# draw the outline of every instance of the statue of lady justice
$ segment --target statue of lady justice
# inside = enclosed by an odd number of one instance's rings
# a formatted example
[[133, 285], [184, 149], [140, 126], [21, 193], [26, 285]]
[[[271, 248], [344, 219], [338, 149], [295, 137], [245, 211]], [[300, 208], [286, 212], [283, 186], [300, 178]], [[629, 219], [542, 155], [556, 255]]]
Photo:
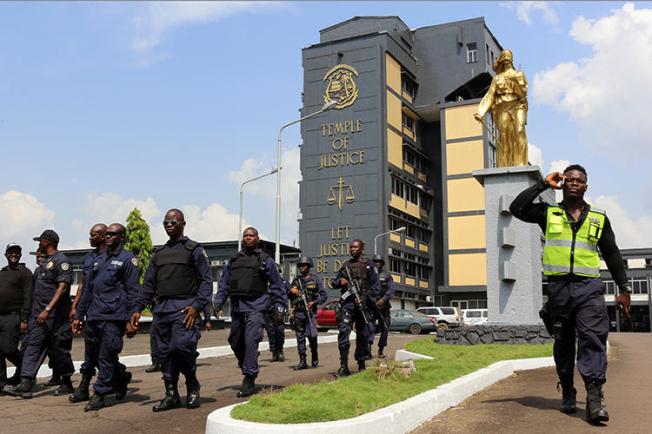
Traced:
[[493, 69], [496, 73], [487, 92], [478, 106], [478, 112], [474, 115], [475, 119], [484, 124], [483, 117], [491, 109], [494, 122], [498, 130], [497, 153], [497, 167], [523, 166], [528, 165], [528, 152], [526, 130], [528, 105], [527, 100], [527, 81], [523, 72], [515, 70], [513, 64], [513, 53], [509, 50], [504, 50], [493, 65]]

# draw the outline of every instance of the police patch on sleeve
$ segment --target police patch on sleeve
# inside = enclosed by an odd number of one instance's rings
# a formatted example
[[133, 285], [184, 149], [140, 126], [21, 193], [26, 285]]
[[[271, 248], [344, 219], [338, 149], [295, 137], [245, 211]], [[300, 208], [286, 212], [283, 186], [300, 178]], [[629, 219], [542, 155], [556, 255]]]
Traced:
[[134, 257], [131, 259], [131, 263], [135, 266], [138, 267], [138, 259]]
[[70, 264], [66, 262], [62, 263], [60, 268], [61, 268], [62, 271], [66, 271], [69, 270], [70, 266]]

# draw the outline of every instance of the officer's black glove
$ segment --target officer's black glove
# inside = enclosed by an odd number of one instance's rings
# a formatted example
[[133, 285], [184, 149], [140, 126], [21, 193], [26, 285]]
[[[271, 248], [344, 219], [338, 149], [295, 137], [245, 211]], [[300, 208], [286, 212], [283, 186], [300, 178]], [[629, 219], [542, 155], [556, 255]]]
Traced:
[[281, 306], [277, 306], [274, 312], [274, 320], [276, 324], [276, 325], [280, 325], [284, 324], [285, 311]]

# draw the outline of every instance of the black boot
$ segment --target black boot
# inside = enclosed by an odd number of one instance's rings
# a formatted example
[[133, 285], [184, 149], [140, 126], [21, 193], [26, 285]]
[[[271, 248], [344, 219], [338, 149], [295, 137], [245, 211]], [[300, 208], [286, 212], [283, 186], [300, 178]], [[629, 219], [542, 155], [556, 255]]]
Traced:
[[157, 361], [153, 361], [151, 365], [145, 369], [146, 374], [147, 373], [151, 373], [161, 371], [161, 366], [159, 362]]
[[89, 387], [92, 377], [91, 375], [86, 374], [82, 374], [80, 382], [77, 389], [73, 393], [68, 396], [70, 403], [76, 403], [85, 401], [89, 400]]
[[305, 353], [303, 354], [299, 354], [299, 358], [300, 358], [299, 364], [294, 367], [294, 369], [295, 371], [307, 369], [308, 367], [306, 361], [306, 355]]
[[597, 382], [591, 382], [586, 385], [587, 394], [586, 405], [586, 419], [589, 423], [596, 424], [603, 422], [607, 422], [609, 418], [608, 412], [602, 407], [602, 401], [603, 397], [601, 384]]
[[277, 362], [281, 361], [279, 359], [279, 353], [275, 352], [273, 352], [273, 356], [272, 357], [271, 362]]
[[6, 385], [11, 386], [15, 386], [19, 384], [21, 380], [20, 375], [20, 370], [18, 369], [16, 369], [16, 371], [13, 376], [7, 379], [6, 384]]
[[118, 400], [122, 400], [126, 396], [128, 389], [128, 385], [132, 379], [132, 373], [128, 371], [123, 371], [125, 372], [120, 371], [119, 380], [115, 382], [114, 386], [115, 394], [115, 398]]
[[186, 386], [187, 394], [186, 403], [185, 407], [189, 409], [200, 408], [200, 384], [194, 372], [192, 374], [186, 377]]
[[153, 406], [152, 409], [155, 412], [159, 412], [181, 407], [181, 403], [177, 387], [177, 381], [172, 381], [164, 380], [165, 386], [165, 397], [158, 403]]
[[282, 350], [277, 353], [277, 357], [279, 362], [284, 362], [285, 360], [284, 354]]
[[341, 359], [340, 364], [340, 366], [336, 374], [336, 377], [345, 377], [351, 375], [351, 373], [348, 367], [348, 361], [345, 359]]
[[68, 396], [73, 393], [74, 393], [74, 388], [71, 381], [71, 377], [69, 376], [65, 376], [61, 378], [61, 383], [58, 388], [54, 391], [54, 396]]
[[571, 414], [576, 412], [576, 398], [577, 392], [575, 388], [570, 384], [566, 384], [558, 383], [557, 387], [559, 391], [560, 385], [562, 390], [562, 403], [560, 409], [561, 412], [567, 414]]
[[98, 394], [96, 391], [88, 403], [86, 405], [84, 410], [85, 412], [92, 411], [97, 411], [104, 407], [105, 406], [105, 402], [104, 395]]
[[24, 399], [30, 399], [33, 395], [32, 390], [34, 386], [34, 380], [26, 378], [22, 378], [20, 384], [14, 387], [4, 389], [5, 393], [9, 394], [9, 395], [22, 397]]
[[245, 375], [242, 387], [236, 396], [241, 397], [247, 397], [252, 395], [256, 393], [255, 386], [255, 377], [249, 375]]
[[62, 379], [57, 373], [53, 372], [53, 373], [49, 379], [44, 385], [46, 387], [52, 387], [61, 385]]
[[316, 368], [320, 365], [319, 364], [318, 352], [316, 348], [311, 350], [311, 366], [312, 368]]
[[365, 370], [366, 369], [366, 365], [365, 360], [360, 360], [356, 363], [358, 363], [358, 372], [361, 372]]
[[384, 347], [380, 346], [378, 348], [378, 355], [377, 353], [378, 358], [384, 359], [386, 357], [384, 353]]

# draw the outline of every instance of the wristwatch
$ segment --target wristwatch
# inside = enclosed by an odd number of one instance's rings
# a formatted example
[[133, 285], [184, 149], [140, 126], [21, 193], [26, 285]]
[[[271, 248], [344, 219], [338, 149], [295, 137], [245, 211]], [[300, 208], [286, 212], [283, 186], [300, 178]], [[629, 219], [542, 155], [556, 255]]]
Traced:
[[46, 306], [44, 310], [49, 313], [52, 309], [48, 306]]

